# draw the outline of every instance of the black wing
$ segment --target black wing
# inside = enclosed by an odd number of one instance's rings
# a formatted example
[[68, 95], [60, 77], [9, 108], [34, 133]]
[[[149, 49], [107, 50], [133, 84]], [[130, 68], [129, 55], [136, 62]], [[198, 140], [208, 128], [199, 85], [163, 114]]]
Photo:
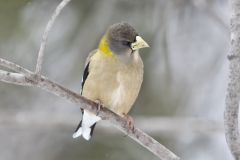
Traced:
[[83, 88], [86, 80], [89, 74], [89, 66], [90, 62], [89, 61], [84, 70], [84, 71], [81, 84], [82, 89], [81, 93], [82, 95]]
[[89, 74], [89, 67], [91, 58], [97, 51], [98, 50], [94, 50], [91, 52], [90, 53], [87, 58], [85, 65], [85, 67], [82, 78], [81, 87], [81, 93], [82, 95], [83, 88]]

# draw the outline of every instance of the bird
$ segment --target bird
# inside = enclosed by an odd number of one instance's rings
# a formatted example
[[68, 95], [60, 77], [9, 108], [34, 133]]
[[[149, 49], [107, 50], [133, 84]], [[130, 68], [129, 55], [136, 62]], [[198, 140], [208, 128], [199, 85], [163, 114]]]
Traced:
[[[91, 100], [109, 109], [122, 117], [128, 117], [128, 113], [132, 107], [139, 93], [143, 79], [143, 62], [139, 54], [139, 49], [149, 47], [149, 46], [131, 25], [126, 22], [119, 22], [121, 23], [116, 23], [110, 26], [100, 40], [98, 48], [90, 53], [86, 61], [81, 84], [81, 95], [86, 98]], [[90, 111], [81, 109], [82, 115], [82, 119], [78, 125], [72, 137], [76, 138], [81, 136], [88, 141], [92, 135], [97, 122], [101, 120], [101, 118]]]

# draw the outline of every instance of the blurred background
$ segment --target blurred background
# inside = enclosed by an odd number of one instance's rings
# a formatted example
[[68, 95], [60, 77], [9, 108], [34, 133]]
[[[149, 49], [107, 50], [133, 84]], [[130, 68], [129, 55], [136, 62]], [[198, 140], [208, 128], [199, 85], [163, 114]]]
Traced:
[[[144, 81], [141, 92], [131, 112], [137, 126], [155, 138], [161, 143], [185, 160], [222, 160], [231, 159], [230, 152], [227, 147], [224, 136], [223, 121], [224, 102], [228, 77], [228, 63], [226, 58], [229, 45], [229, 27], [230, 9], [228, 0], [95, 0], [72, 0], [59, 16], [50, 33], [44, 59], [43, 74], [51, 79], [76, 92], [80, 90], [81, 77], [84, 67], [84, 62], [89, 52], [97, 47], [99, 40], [109, 25], [118, 22], [125, 21], [131, 24], [149, 44], [151, 48], [140, 50], [145, 66]], [[11, 85], [0, 82], [0, 160], [24, 160], [28, 159], [41, 160], [61, 160], [65, 159], [72, 160], [82, 159], [87, 160], [120, 160], [124, 159], [135, 160], [141, 159], [158, 160], [154, 155], [120, 132], [107, 122], [103, 121], [98, 124], [92, 139], [88, 142], [81, 138], [72, 140], [72, 135], [81, 117], [81, 113], [78, 106], [37, 88], [33, 88]], [[60, 0], [1, 0], [0, 5], [0, 57], [17, 63], [31, 70], [35, 68], [36, 60], [42, 34], [47, 22]]]

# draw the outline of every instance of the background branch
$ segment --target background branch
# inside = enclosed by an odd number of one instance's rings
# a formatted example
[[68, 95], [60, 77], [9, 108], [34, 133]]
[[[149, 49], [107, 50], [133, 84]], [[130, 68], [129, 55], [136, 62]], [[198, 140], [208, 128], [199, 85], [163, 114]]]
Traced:
[[[140, 128], [145, 131], [154, 135], [164, 134], [177, 135], [184, 133], [190, 133], [210, 135], [213, 134], [220, 134], [224, 133], [224, 129], [222, 123], [223, 122], [212, 120], [207, 120], [203, 118], [187, 117], [189, 118], [181, 117], [168, 117], [146, 116], [134, 116], [135, 124]], [[15, 113], [8, 113], [0, 114], [0, 126], [3, 127], [14, 127], [12, 126], [23, 128], [39, 129], [39, 126], [43, 126], [45, 128], [56, 128], [56, 126], [63, 127], [75, 127], [75, 121], [79, 119], [79, 112], [58, 112], [54, 114], [44, 110], [40, 111], [22, 111]], [[98, 125], [97, 130], [109, 134], [118, 135], [122, 133], [117, 130], [114, 130], [109, 123], [103, 123], [99, 122]], [[45, 119], [42, 117], [51, 117], [51, 119]]]
[[231, 26], [231, 42], [230, 51], [229, 55], [233, 57], [234, 58], [229, 59], [230, 61], [230, 76], [226, 98], [226, 106], [224, 114], [225, 130], [225, 134], [228, 145], [235, 159], [240, 159], [240, 140], [239, 136], [238, 119], [239, 108], [240, 94], [240, 58], [236, 58], [240, 56], [240, 23], [239, 25], [240, 19], [240, 1], [238, 0], [231, 0], [232, 13]]
[[40, 48], [38, 54], [36, 69], [35, 73], [38, 75], [40, 75], [42, 68], [43, 61], [46, 45], [47, 39], [50, 31], [56, 19], [62, 10], [71, 0], [62, 0], [62, 1], [57, 7], [51, 17], [49, 21], [48, 22], [43, 34], [41, 43]]

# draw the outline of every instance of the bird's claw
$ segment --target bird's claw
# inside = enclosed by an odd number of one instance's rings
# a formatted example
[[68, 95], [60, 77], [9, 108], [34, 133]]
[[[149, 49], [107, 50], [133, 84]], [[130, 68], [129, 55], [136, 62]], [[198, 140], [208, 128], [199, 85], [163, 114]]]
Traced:
[[125, 119], [126, 119], [127, 123], [126, 124], [127, 126], [126, 127], [128, 128], [128, 132], [131, 132], [129, 131], [134, 132], [134, 121], [132, 117], [126, 114], [123, 114]]
[[97, 111], [96, 115], [98, 116], [100, 111], [103, 107], [101, 101], [100, 100], [96, 100], [97, 105], [98, 103], [97, 107]]

